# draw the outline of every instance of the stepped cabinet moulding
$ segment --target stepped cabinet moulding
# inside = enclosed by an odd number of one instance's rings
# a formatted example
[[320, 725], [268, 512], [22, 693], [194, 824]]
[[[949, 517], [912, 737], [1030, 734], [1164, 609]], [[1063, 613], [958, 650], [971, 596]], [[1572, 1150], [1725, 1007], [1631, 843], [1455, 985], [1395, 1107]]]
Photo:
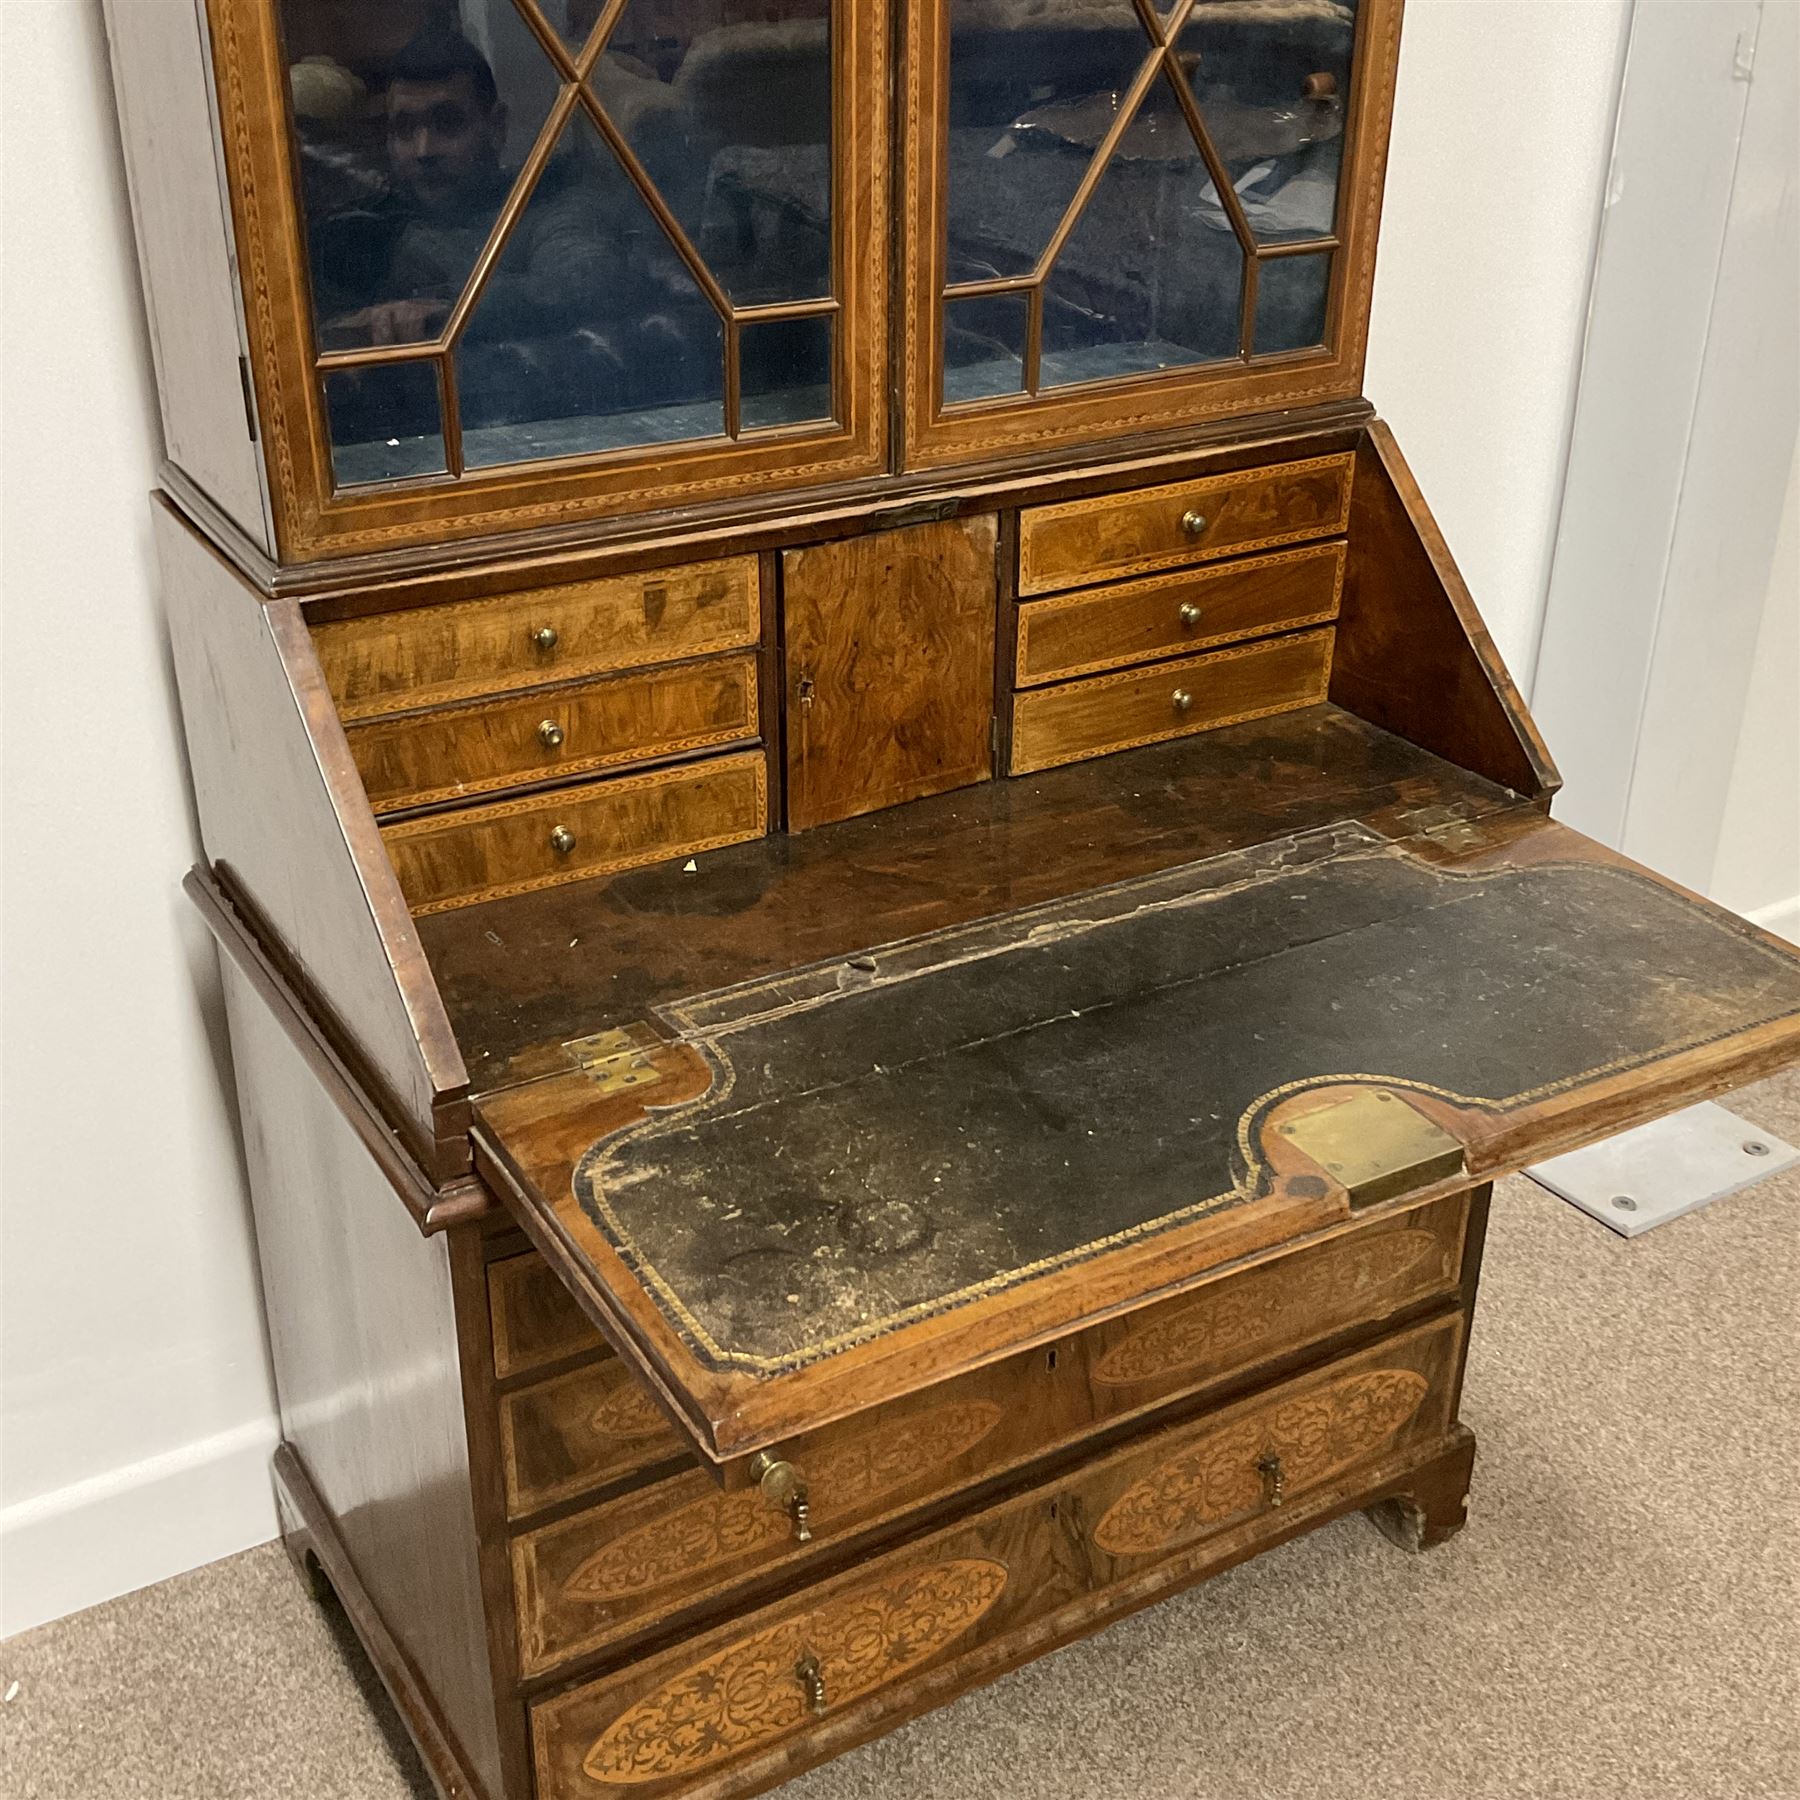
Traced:
[[751, 1795], [1110, 1619], [1357, 1508], [1414, 1551], [1460, 1528], [1475, 1446], [1458, 1408], [1493, 1178], [1771, 1070], [1800, 1053], [1800, 961], [1790, 948], [1551, 821], [1555, 770], [1394, 440], [1359, 393], [1401, 17], [1390, 0], [117, 0], [108, 20], [168, 451], [154, 516], [206, 859], [187, 883], [219, 941], [284, 1431], [274, 1473], [289, 1548], [339, 1595], [443, 1793], [472, 1800]]

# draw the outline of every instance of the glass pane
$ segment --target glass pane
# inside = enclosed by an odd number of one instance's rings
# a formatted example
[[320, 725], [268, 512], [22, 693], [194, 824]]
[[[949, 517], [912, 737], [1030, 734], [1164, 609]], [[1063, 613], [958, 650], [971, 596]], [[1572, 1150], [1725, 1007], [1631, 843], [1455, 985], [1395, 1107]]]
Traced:
[[740, 425], [744, 429], [831, 419], [833, 415], [831, 368], [834, 321], [829, 317], [812, 317], [743, 326], [739, 335], [740, 391]]
[[1330, 253], [1281, 257], [1259, 262], [1254, 347], [1259, 355], [1308, 348], [1324, 344], [1331, 263]]
[[282, 0], [295, 130], [318, 340], [325, 349], [419, 342], [439, 335], [513, 184], [514, 174], [541, 129], [558, 86], [554, 71], [510, 0], [391, 0], [379, 6], [349, 0]]
[[1028, 7], [1011, 0], [951, 0], [947, 195], [949, 284], [1024, 273], [1033, 269], [1071, 202], [1096, 146], [1111, 125], [1126, 92], [1152, 49], [1130, 0], [1034, 0]]
[[1355, 0], [1297, 0], [1272, 8], [1246, 7], [1237, 0], [1199, 0], [1179, 39], [1179, 61], [1198, 100], [1209, 133], [1236, 186], [1253, 233], [1260, 241], [1282, 241], [1332, 233], [1356, 24]]
[[389, 364], [338, 372], [325, 377], [325, 394], [331, 433], [334, 476], [341, 487], [446, 472], [436, 363]]
[[945, 308], [944, 399], [948, 404], [1022, 392], [1029, 302], [1024, 294], [1004, 294], [948, 301]]
[[718, 316], [622, 167], [585, 114], [577, 113], [525, 206], [492, 275], [476, 303], [456, 352], [465, 464], [471, 468], [720, 435], [723, 431], [723, 334]]
[[605, 7], [605, 0], [539, 0], [541, 10], [573, 56], [578, 56], [587, 43]]
[[734, 303], [741, 305], [826, 296], [831, 290], [830, 176], [831, 96], [830, 0], [629, 0], [608, 41], [593, 82], [602, 103], [672, 213]]
[[1109, 164], [1074, 230], [1057, 258], [1045, 287], [1042, 388], [1234, 357], [1238, 350], [1243, 257], [1172, 90], [1160, 83]]

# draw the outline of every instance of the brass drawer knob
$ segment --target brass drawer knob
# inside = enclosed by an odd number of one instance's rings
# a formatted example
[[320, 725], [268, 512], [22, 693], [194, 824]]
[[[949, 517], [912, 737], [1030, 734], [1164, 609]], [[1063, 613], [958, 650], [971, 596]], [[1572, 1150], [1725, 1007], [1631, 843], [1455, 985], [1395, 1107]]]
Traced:
[[544, 625], [533, 631], [530, 635], [532, 645], [540, 652], [547, 653], [555, 649], [559, 640], [558, 634], [554, 626]]
[[549, 840], [552, 847], [558, 854], [565, 857], [572, 853], [577, 843], [576, 835], [565, 826], [559, 825], [552, 829]]
[[565, 740], [565, 733], [563, 727], [553, 719], [544, 719], [537, 728], [537, 736], [546, 749], [555, 750], [561, 747]]
[[1180, 606], [1178, 615], [1181, 625], [1186, 629], [1192, 630], [1200, 624], [1202, 616], [1200, 606], [1188, 601]]
[[1273, 1452], [1268, 1452], [1257, 1462], [1257, 1470], [1263, 1479], [1266, 1504], [1272, 1508], [1280, 1508], [1284, 1502], [1285, 1476], [1281, 1457]]
[[1184, 689], [1176, 689], [1172, 696], [1172, 705], [1177, 713], [1186, 713], [1191, 709], [1193, 701], [1191, 693]]
[[795, 1673], [804, 1690], [809, 1708], [817, 1716], [824, 1716], [828, 1707], [828, 1697], [824, 1675], [820, 1661], [815, 1654], [807, 1652], [796, 1665]]
[[1181, 517], [1181, 529], [1190, 536], [1198, 536], [1206, 532], [1209, 522], [1204, 514], [1194, 509], [1188, 509]]
[[789, 1463], [762, 1452], [752, 1461], [750, 1471], [764, 1497], [774, 1506], [789, 1513], [795, 1542], [806, 1543], [812, 1540], [808, 1489], [798, 1471]]

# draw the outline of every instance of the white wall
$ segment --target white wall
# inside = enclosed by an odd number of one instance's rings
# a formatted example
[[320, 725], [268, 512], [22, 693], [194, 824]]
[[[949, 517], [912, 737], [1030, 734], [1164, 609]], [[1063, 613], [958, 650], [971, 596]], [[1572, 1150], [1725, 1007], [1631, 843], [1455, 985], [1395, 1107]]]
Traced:
[[1710, 895], [1800, 944], [1800, 448], [1792, 462], [1719, 837]]
[[[3, 123], [6, 390], [0, 462], [5, 738], [5, 1132], [0, 1207], [0, 1634], [226, 1553], [273, 1532], [263, 1468], [273, 1429], [238, 1157], [225, 1103], [211, 957], [176, 888], [196, 852], [149, 552], [145, 492], [154, 480], [148, 377], [96, 7], [91, 0], [4, 0], [0, 21], [8, 100]], [[1516, 673], [1529, 669], [1551, 540], [1623, 17], [1621, 0], [1411, 0], [1368, 389], [1398, 432]]]
[[1404, 31], [1365, 391], [1392, 426], [1515, 680], [1529, 683], [1552, 556], [1592, 263], [1630, 9], [1629, 0], [1409, 0]]
[[266, 1538], [275, 1530], [265, 1468], [275, 1432], [239, 1155], [228, 1108], [213, 956], [178, 881], [197, 856], [163, 626], [155, 596], [146, 495], [154, 480], [155, 423], [98, 5], [80, 0], [3, 0], [0, 24], [6, 103], [0, 125], [0, 237], [4, 387], [0, 392], [0, 734], [4, 787], [0, 992], [5, 1026], [0, 1162], [0, 1636]]

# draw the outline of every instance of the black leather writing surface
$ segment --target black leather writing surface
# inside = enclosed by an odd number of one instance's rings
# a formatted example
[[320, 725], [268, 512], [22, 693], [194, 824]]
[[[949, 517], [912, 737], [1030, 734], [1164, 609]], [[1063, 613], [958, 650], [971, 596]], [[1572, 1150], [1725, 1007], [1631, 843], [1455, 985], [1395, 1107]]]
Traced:
[[1255, 1195], [1262, 1175], [1253, 1146], [1257, 1115], [1296, 1087], [1366, 1078], [1505, 1111], [1800, 1010], [1800, 961], [1711, 909], [1631, 871], [1576, 863], [1459, 875], [1342, 828], [672, 1006], [665, 1018], [714, 1063], [712, 1092], [594, 1146], [576, 1173], [576, 1194], [701, 1357], [720, 1366], [783, 1369]]

